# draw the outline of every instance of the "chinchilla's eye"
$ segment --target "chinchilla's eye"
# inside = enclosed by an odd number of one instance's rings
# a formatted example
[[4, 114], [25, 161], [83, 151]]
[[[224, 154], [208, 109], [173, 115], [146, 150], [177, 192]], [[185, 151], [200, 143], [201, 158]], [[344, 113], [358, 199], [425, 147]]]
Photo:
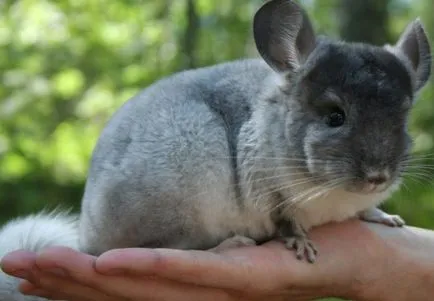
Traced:
[[345, 114], [342, 110], [338, 109], [334, 109], [327, 117], [327, 124], [331, 127], [339, 127], [343, 125], [345, 121]]

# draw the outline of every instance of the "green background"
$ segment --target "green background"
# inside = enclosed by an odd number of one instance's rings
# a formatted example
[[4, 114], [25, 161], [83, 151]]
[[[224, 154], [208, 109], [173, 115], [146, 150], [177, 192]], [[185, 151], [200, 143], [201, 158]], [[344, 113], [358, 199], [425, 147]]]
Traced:
[[[153, 1], [137, 0], [6, 0], [0, 2], [0, 150], [0, 223], [14, 217], [61, 205], [78, 210], [91, 153], [99, 133], [113, 112], [130, 97], [159, 78], [184, 69], [203, 66], [238, 58], [257, 56], [252, 39], [251, 28], [252, 16], [263, 0], [158, 0]], [[409, 21], [421, 17], [434, 46], [434, 5], [432, 0], [315, 0], [300, 1], [308, 11], [318, 32], [351, 41], [368, 41], [378, 44], [393, 43]], [[433, 141], [434, 137], [434, 76], [430, 83], [422, 92], [413, 110], [410, 126], [415, 143], [414, 153], [420, 158], [402, 187], [385, 206], [389, 212], [399, 213], [412, 225], [434, 229]]]

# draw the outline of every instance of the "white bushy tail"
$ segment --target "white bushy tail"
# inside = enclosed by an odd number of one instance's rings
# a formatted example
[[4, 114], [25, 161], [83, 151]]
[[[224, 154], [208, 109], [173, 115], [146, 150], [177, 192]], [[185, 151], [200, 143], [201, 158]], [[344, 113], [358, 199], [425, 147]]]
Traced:
[[[0, 230], [0, 258], [10, 252], [17, 250], [39, 251], [50, 246], [65, 246], [78, 249], [78, 229], [77, 216], [70, 215], [66, 212], [61, 212], [57, 210], [51, 213], [42, 213], [12, 220], [5, 224]], [[18, 286], [20, 279], [10, 276], [0, 271], [0, 301], [41, 301], [46, 299], [22, 295], [18, 290]]]

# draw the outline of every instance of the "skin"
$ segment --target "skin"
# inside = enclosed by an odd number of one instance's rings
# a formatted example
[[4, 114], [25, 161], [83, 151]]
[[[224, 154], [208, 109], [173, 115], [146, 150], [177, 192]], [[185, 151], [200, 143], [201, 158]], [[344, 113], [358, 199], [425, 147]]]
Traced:
[[173, 300], [184, 301], [207, 300], [224, 301], [247, 300], [310, 300], [321, 297], [334, 296], [356, 300], [371, 301], [431, 300], [434, 293], [434, 232], [412, 227], [394, 229], [381, 225], [352, 220], [343, 223], [326, 225], [312, 230], [312, 239], [321, 251], [316, 264], [297, 260], [293, 252], [287, 250], [281, 242], [273, 241], [260, 246], [249, 246], [219, 250], [215, 252], [199, 251], [183, 251], [171, 249], [119, 249], [110, 251], [96, 257], [77, 252], [67, 248], [50, 248], [39, 254], [17, 251], [9, 254], [2, 260], [2, 267], [6, 273], [25, 279], [20, 288], [23, 293], [56, 299], [80, 301], [143, 300]]

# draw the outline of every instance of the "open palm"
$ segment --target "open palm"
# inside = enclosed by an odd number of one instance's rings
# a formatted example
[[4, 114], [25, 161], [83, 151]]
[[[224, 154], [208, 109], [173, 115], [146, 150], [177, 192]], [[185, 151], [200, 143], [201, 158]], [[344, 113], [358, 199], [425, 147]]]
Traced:
[[8, 273], [26, 279], [21, 285], [21, 289], [24, 293], [46, 297], [51, 299], [96, 301], [127, 300], [175, 300], [179, 301], [212, 300], [310, 300], [317, 297], [336, 296], [346, 297], [351, 293], [355, 275], [360, 275], [361, 267], [366, 259], [367, 242], [372, 234], [358, 222], [351, 221], [340, 225], [329, 225], [313, 231], [312, 238], [319, 248], [319, 257], [315, 264], [297, 260], [294, 253], [285, 248], [281, 242], [273, 241], [260, 246], [250, 246], [223, 250], [219, 253], [204, 251], [187, 251], [168, 249], [121, 249], [113, 250], [96, 257], [61, 247], [50, 248], [39, 254], [21, 251], [12, 253], [3, 259], [3, 268]]

